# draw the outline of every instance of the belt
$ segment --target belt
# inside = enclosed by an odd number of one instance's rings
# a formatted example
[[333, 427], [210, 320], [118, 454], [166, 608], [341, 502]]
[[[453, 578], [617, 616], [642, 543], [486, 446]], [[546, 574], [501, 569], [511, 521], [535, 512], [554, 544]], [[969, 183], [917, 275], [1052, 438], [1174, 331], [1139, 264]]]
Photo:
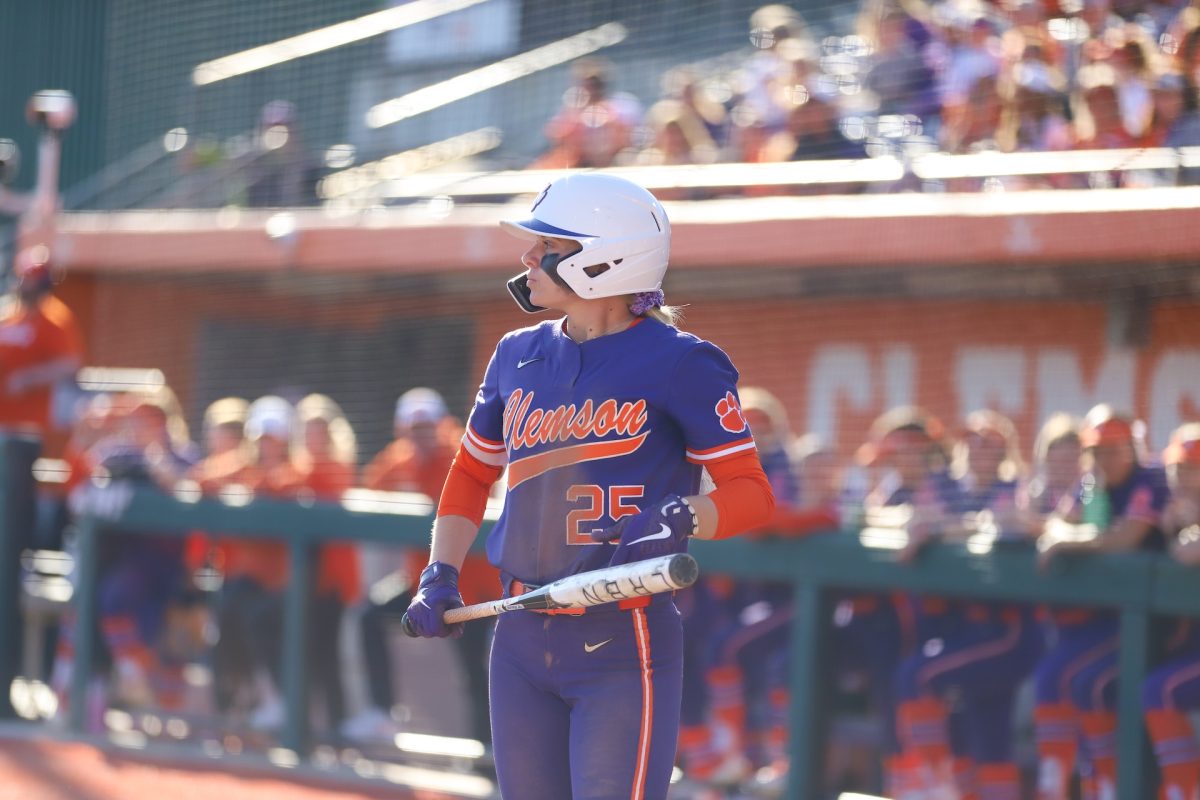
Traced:
[[[578, 608], [536, 609], [527, 609], [535, 613], [549, 615], [582, 616], [589, 613], [595, 613], [601, 611], [610, 611], [614, 605], [617, 610], [626, 611], [649, 606], [655, 595], [620, 600], [613, 603], [607, 603], [595, 606]], [[526, 593], [541, 588], [540, 585], [528, 584], [513, 578], [508, 584], [508, 592], [507, 596], [511, 597]]]

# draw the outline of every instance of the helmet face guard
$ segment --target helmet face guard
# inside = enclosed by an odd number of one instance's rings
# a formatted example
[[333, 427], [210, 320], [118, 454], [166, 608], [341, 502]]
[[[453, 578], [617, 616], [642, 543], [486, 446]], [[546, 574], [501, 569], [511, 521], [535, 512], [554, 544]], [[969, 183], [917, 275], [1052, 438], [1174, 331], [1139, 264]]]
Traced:
[[[557, 238], [573, 240], [580, 246], [575, 252], [565, 255], [547, 254], [539, 267], [559, 284], [585, 299], [612, 297], [659, 290], [666, 271], [670, 244], [670, 224], [661, 205], [648, 191], [626, 179], [595, 173], [578, 173], [562, 178], [547, 187], [533, 204], [530, 220], [501, 222], [509, 233], [524, 239]], [[518, 305], [531, 314], [542, 309], [529, 302], [527, 277], [525, 273], [509, 280], [508, 287]]]
[[[507, 283], [508, 290], [520, 307], [528, 313], [538, 313], [547, 309], [532, 303], [528, 283], [529, 270], [510, 279]], [[560, 254], [548, 253], [543, 255], [540, 261], [539, 269], [545, 273], [557, 284], [570, 291], [571, 287], [562, 279], [558, 272], [558, 267], [561, 262], [575, 254]]]

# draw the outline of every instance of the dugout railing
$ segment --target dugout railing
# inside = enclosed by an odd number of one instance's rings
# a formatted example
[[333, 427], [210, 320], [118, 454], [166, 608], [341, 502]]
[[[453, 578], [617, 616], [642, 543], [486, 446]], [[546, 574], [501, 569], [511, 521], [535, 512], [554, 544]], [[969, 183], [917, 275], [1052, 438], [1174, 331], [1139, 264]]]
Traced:
[[[1142, 726], [1141, 688], [1148, 664], [1151, 617], [1160, 614], [1200, 616], [1197, 571], [1152, 554], [1065, 556], [1044, 572], [1037, 568], [1032, 546], [976, 540], [929, 545], [911, 565], [896, 563], [897, 535], [868, 528], [862, 531], [819, 534], [799, 540], [731, 541], [699, 544], [692, 549], [703, 568], [731, 575], [795, 582], [797, 590], [791, 645], [791, 781], [785, 796], [794, 800], [818, 800], [826, 714], [824, 685], [829, 661], [832, 594], [837, 590], [897, 590], [1032, 603], [1071, 604], [1114, 608], [1120, 613], [1119, 698], [1119, 797], [1145, 797], [1152, 770]], [[96, 647], [97, 548], [101, 537], [111, 531], [179, 536], [198, 529], [223, 536], [279, 538], [287, 543], [292, 567], [285, 597], [283, 644], [283, 686], [288, 714], [281, 745], [301, 753], [307, 748], [306, 680], [307, 590], [313, 573], [315, 545], [337, 539], [419, 546], [427, 545], [430, 522], [428, 503], [302, 504], [259, 499], [237, 504], [206, 498], [172, 496], [146, 488], [114, 485], [91, 488], [77, 523], [76, 610], [76, 664], [90, 664]], [[84, 703], [72, 703], [69, 709], [70, 730], [81, 733], [85, 722]], [[72, 696], [85, 696], [88, 670], [75, 670]], [[0, 584], [0, 603], [15, 598], [18, 587]], [[11, 632], [0, 631], [0, 641], [10, 641]]]

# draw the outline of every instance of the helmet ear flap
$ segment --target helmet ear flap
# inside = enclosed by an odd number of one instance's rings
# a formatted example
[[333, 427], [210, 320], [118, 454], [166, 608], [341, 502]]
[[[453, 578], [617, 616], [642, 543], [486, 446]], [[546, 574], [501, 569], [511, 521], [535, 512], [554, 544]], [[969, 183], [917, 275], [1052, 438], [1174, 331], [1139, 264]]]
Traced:
[[547, 309], [543, 307], [533, 304], [530, 298], [530, 290], [528, 286], [528, 272], [524, 272], [519, 275], [512, 278], [506, 284], [508, 290], [518, 305], [527, 313], [538, 313]]

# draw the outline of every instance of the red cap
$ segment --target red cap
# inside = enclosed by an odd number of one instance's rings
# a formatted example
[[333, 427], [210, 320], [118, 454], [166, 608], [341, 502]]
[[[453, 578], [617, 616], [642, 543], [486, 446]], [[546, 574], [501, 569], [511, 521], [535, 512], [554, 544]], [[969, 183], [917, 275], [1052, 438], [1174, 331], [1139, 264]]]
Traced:
[[1131, 442], [1136, 438], [1132, 421], [1127, 417], [1116, 412], [1110, 406], [1102, 405], [1092, 409], [1085, 418], [1084, 425], [1080, 435], [1081, 443], [1086, 449], [1103, 445], [1127, 443]]

